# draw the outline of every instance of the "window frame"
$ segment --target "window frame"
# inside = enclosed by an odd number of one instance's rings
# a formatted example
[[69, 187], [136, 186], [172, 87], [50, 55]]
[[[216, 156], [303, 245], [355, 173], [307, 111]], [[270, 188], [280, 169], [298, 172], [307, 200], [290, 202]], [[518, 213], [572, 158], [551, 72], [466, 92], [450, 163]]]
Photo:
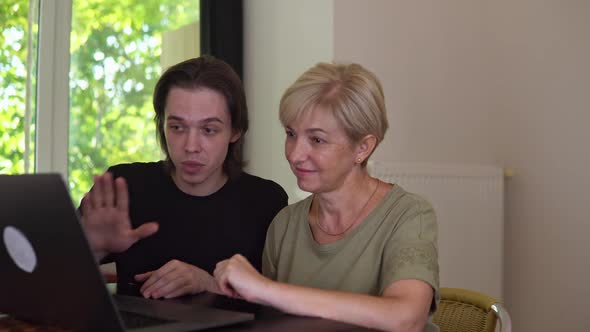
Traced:
[[69, 83], [70, 41], [72, 0], [44, 0], [40, 2], [39, 15], [39, 30], [37, 86], [37, 102], [35, 168], [36, 173], [56, 172], [61, 174], [64, 179], [68, 179], [68, 142], [69, 120]]

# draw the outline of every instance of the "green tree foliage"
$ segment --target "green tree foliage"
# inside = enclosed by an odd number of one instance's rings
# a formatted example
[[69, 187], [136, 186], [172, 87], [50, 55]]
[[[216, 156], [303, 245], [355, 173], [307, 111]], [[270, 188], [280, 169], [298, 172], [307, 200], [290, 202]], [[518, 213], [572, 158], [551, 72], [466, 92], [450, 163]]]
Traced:
[[[25, 123], [26, 81], [27, 48], [28, 20], [28, 0], [18, 0], [6, 5], [0, 6], [0, 128], [0, 173], [12, 174], [25, 172], [25, 126], [28, 126], [34, 136], [34, 126]], [[31, 97], [31, 110], [35, 107], [34, 101]], [[37, 26], [32, 26], [35, 31]], [[35, 148], [32, 144], [31, 150]], [[34, 112], [31, 113], [34, 119]], [[34, 43], [31, 48], [35, 48]]]
[[[102, 173], [111, 165], [124, 162], [160, 160], [160, 150], [157, 144], [153, 119], [154, 114], [151, 99], [154, 86], [160, 74], [161, 36], [162, 32], [176, 29], [181, 26], [198, 20], [199, 15], [198, 0], [74, 0], [70, 41], [70, 110], [68, 167], [70, 191], [76, 204], [92, 184], [92, 175]], [[25, 80], [16, 73], [18, 69], [11, 65], [10, 54], [0, 51], [0, 89], [6, 89], [6, 81], [17, 93], [14, 105], [9, 112], [0, 111], [0, 128], [9, 128], [0, 134], [0, 172], [22, 172], [22, 165], [24, 85]], [[1, 30], [14, 29], [26, 29], [27, 15], [21, 10], [17, 15], [6, 6], [0, 6]], [[25, 57], [26, 35], [20, 40], [21, 49], [13, 54], [24, 64]], [[10, 1], [15, 4], [19, 2], [19, 8], [26, 8], [28, 0]], [[8, 49], [1, 38], [3, 49]]]

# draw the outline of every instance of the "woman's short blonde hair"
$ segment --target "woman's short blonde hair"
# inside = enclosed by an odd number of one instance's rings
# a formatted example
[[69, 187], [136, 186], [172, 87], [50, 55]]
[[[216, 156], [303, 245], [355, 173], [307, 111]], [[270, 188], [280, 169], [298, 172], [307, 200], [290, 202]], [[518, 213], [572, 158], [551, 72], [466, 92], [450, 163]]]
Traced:
[[388, 123], [382, 86], [376, 76], [371, 72], [358, 64], [348, 64], [318, 63], [300, 76], [285, 92], [281, 98], [279, 115], [282, 126], [287, 126], [294, 121], [303, 113], [319, 107], [329, 110], [341, 125], [351, 142], [356, 143], [367, 135], [372, 134], [377, 138], [377, 145], [382, 141], [388, 128]]

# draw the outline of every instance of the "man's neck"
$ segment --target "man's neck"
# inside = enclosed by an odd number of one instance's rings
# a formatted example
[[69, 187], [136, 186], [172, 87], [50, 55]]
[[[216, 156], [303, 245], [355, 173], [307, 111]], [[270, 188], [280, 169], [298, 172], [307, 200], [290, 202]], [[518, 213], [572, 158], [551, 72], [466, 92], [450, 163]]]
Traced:
[[228, 176], [226, 174], [222, 173], [218, 175], [213, 175], [205, 180], [201, 182], [197, 183], [191, 183], [177, 177], [173, 171], [171, 176], [176, 186], [183, 192], [189, 195], [194, 196], [200, 196], [198, 197], [208, 196], [218, 191], [226, 184], [228, 180]]

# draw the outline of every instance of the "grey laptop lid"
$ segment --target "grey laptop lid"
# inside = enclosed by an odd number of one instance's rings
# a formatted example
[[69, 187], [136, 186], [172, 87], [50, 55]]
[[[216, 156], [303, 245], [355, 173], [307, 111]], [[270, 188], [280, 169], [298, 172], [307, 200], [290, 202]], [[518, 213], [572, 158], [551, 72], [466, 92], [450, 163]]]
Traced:
[[[57, 174], [31, 174], [27, 175], [0, 175], [0, 312], [20, 318], [63, 325], [82, 331], [126, 331], [110, 295], [86, 239], [74, 207], [61, 176]], [[252, 314], [228, 311], [200, 306], [194, 308], [176, 303], [137, 298], [125, 302], [125, 310], [148, 315], [161, 314], [173, 321], [162, 325], [138, 329], [142, 331], [190, 331], [232, 324], [254, 319]]]

